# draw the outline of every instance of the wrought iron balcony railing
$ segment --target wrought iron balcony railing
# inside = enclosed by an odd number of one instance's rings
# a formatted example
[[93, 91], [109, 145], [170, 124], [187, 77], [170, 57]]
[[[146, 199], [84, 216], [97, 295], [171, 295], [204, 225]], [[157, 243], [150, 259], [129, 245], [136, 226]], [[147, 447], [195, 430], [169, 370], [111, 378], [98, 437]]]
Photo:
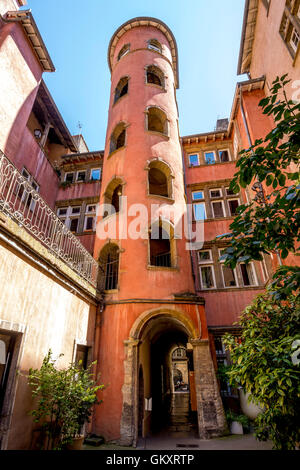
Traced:
[[54, 254], [61, 259], [78, 274], [96, 288], [97, 280], [98, 264], [90, 254], [83, 246], [75, 235], [73, 235], [56, 215], [39, 194], [33, 188], [26, 178], [25, 178], [5, 155], [0, 150], [0, 210], [8, 215], [27, 230]]

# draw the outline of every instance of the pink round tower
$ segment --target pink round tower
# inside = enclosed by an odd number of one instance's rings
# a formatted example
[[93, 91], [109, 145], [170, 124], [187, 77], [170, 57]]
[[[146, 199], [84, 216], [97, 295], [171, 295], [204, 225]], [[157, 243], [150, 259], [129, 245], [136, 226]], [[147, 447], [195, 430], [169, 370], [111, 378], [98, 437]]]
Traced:
[[190, 255], [184, 229], [186, 221], [185, 191], [176, 97], [176, 90], [179, 84], [178, 71], [178, 55], [176, 41], [170, 29], [159, 19], [139, 17], [126, 22], [114, 34], [108, 47], [108, 61], [111, 72], [111, 89], [100, 204], [107, 204], [98, 217], [96, 242], [94, 255], [99, 262], [99, 287], [105, 293], [105, 306], [102, 314], [98, 358], [98, 364], [102, 382], [107, 386], [102, 395], [103, 402], [97, 409], [94, 422], [94, 431], [103, 435], [109, 440], [118, 441], [128, 445], [135, 445], [137, 438], [155, 431], [162, 412], [168, 418], [168, 404], [177, 399], [174, 381], [174, 352], [180, 347], [186, 356], [186, 393], [185, 406], [194, 412], [200, 437], [221, 434], [225, 426], [224, 415], [209, 347], [203, 299], [195, 295]]

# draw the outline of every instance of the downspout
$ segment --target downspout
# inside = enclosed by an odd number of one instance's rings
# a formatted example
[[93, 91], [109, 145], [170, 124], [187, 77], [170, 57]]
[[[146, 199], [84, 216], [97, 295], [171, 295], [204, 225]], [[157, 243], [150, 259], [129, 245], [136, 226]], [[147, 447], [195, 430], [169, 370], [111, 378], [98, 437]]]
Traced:
[[[253, 145], [246, 117], [244, 110], [243, 103], [242, 91], [242, 87], [240, 85], [240, 104], [242, 116], [246, 131], [249, 144], [250, 148]], [[279, 264], [281, 267], [283, 265], [279, 252], [276, 250], [275, 252], [277, 256]], [[246, 193], [248, 201], [249, 203], [250, 199], [249, 189], [247, 186], [246, 191]], [[261, 185], [260, 181], [259, 184]], [[263, 187], [262, 190], [263, 192]]]
[[[93, 369], [94, 376], [96, 379], [99, 373], [99, 348], [100, 344], [101, 322], [101, 315], [104, 310], [105, 307], [103, 295], [102, 294], [100, 304], [96, 307], [95, 330], [94, 339], [93, 362], [96, 361], [96, 362]], [[95, 412], [96, 408], [97, 405], [94, 405], [92, 419], [90, 425], [89, 424], [88, 429], [89, 433], [94, 431], [94, 426], [96, 418]]]

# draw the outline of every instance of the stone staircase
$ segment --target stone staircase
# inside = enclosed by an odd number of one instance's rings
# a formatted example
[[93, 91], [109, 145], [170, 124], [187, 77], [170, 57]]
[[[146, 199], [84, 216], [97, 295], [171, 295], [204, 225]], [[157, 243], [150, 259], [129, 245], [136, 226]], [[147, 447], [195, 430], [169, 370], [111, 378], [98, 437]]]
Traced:
[[188, 432], [193, 431], [194, 426], [191, 422], [189, 408], [189, 393], [184, 393], [181, 392], [172, 394], [170, 401], [169, 408], [168, 431], [171, 432]]

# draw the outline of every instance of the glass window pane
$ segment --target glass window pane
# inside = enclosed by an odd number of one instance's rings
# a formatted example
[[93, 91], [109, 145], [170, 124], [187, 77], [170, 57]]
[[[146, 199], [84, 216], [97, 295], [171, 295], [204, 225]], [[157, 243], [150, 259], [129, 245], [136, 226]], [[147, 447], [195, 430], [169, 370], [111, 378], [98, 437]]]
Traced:
[[296, 52], [299, 44], [300, 38], [300, 37], [296, 29], [293, 29], [291, 37], [291, 44], [295, 52]]
[[198, 166], [199, 164], [199, 158], [198, 154], [192, 154], [194, 155], [189, 155], [189, 162], [190, 166]]
[[226, 193], [228, 196], [236, 194], [233, 192], [233, 191], [228, 188], [226, 188]]
[[101, 170], [99, 169], [93, 169], [91, 172], [91, 180], [100, 180]]
[[67, 173], [65, 176], [65, 181], [68, 182], [73, 183], [74, 174], [72, 173]]
[[204, 196], [202, 191], [197, 191], [192, 193], [192, 197], [194, 201], [204, 199]]
[[205, 250], [207, 251], [199, 251], [198, 254], [198, 258], [199, 262], [204, 261], [211, 260], [211, 254], [210, 250]]
[[194, 213], [195, 219], [196, 221], [205, 220], [206, 218], [205, 204], [203, 203], [196, 203], [198, 204], [194, 204]]
[[233, 269], [230, 268], [223, 265], [222, 266], [223, 275], [224, 281], [224, 286], [227, 287], [235, 287], [236, 285], [236, 281]]
[[219, 189], [211, 189], [210, 192], [210, 197], [214, 198], [217, 197], [221, 197], [221, 190]]
[[77, 177], [77, 181], [84, 181], [85, 179], [85, 173], [86, 175], [85, 171], [81, 171], [83, 172], [78, 172]]
[[72, 232], [76, 232], [77, 231], [78, 223], [79, 219], [77, 218], [73, 219], [71, 219], [70, 227], [70, 231]]
[[30, 179], [30, 175], [24, 167], [22, 170], [22, 173], [23, 177], [29, 180]]
[[236, 211], [239, 206], [239, 201], [237, 200], [229, 200], [228, 202], [230, 211], [230, 215], [232, 215], [232, 216], [236, 214]]
[[89, 230], [93, 230], [93, 226], [94, 218], [92, 217], [87, 217], [86, 222], [86, 228], [84, 229]]
[[212, 205], [213, 209], [213, 213], [215, 218], [219, 218], [224, 217], [223, 205], [221, 201], [216, 201], [218, 202], [213, 202]]
[[222, 150], [218, 152], [220, 153], [219, 154], [220, 162], [227, 162], [231, 159], [229, 159], [229, 154], [228, 150]]
[[212, 267], [210, 266], [205, 266], [207, 267], [202, 267], [200, 268], [201, 276], [201, 280], [202, 288], [205, 289], [209, 289], [214, 287], [213, 274]]
[[215, 162], [215, 156], [214, 152], [206, 152], [205, 155], [205, 160], [206, 164], [214, 164]]
[[243, 280], [243, 282], [244, 286], [248, 286], [255, 285], [255, 282], [253, 268], [252, 264], [248, 264], [242, 263], [241, 265], [240, 263], [240, 268]]
[[66, 215], [67, 213], [67, 208], [59, 208], [58, 210], [58, 214], [59, 216]]
[[80, 207], [72, 207], [72, 214], [76, 214], [80, 213]]

